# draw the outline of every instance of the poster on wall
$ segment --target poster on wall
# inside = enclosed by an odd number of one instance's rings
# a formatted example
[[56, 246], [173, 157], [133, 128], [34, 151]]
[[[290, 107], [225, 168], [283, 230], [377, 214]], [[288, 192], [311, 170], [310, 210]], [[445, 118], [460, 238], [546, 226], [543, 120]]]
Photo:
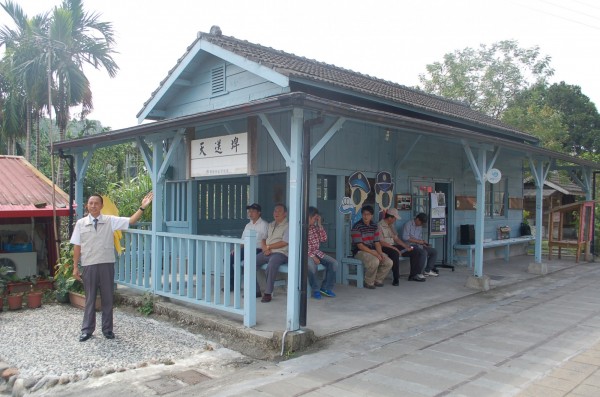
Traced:
[[429, 198], [430, 208], [430, 212], [429, 230], [430, 236], [443, 236], [447, 234], [446, 221], [446, 201], [445, 194], [440, 192], [431, 192]]
[[397, 194], [396, 197], [396, 208], [399, 210], [403, 210], [408, 211], [412, 210], [412, 198], [411, 194]]

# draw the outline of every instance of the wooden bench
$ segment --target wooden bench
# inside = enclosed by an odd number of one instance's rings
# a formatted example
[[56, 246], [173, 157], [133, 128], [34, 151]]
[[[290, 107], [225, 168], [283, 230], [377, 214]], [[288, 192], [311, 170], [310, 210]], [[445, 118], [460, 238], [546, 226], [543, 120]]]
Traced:
[[[483, 249], [504, 247], [504, 260], [508, 263], [510, 254], [510, 245], [529, 245], [530, 242], [535, 240], [535, 236], [524, 236], [506, 239], [488, 241], [483, 243]], [[467, 262], [468, 267], [472, 269], [474, 260], [473, 259], [474, 252], [476, 245], [474, 244], [454, 244], [454, 250], [465, 250], [468, 254], [464, 256], [459, 255], [455, 255], [455, 258], [465, 258]]]
[[[342, 271], [341, 276], [342, 280], [342, 284], [349, 285], [349, 280], [355, 280], [357, 288], [363, 288], [364, 280], [364, 266], [363, 262], [358, 259], [351, 256], [349, 256], [341, 259], [341, 265]], [[408, 257], [399, 256], [400, 261], [407, 260], [410, 258]]]

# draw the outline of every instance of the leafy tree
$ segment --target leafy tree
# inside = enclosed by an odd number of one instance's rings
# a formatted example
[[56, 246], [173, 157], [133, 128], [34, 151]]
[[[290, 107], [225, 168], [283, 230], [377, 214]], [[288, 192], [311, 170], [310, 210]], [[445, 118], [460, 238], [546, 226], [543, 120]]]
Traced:
[[[11, 133], [17, 137], [24, 133], [26, 137], [25, 148], [25, 157], [30, 161], [30, 149], [32, 125], [33, 119], [38, 118], [39, 111], [47, 101], [47, 90], [46, 65], [40, 65], [32, 61], [39, 57], [43, 51], [39, 45], [39, 38], [43, 35], [47, 22], [47, 14], [41, 14], [29, 19], [19, 5], [11, 1], [7, 1], [2, 7], [15, 23], [15, 29], [5, 26], [0, 29], [0, 46], [4, 45], [6, 50], [2, 63], [3, 75], [5, 77], [9, 95], [6, 102], [4, 124], [5, 133]], [[42, 94], [46, 91], [46, 95]]]
[[546, 148], [558, 151], [564, 151], [565, 143], [567, 139], [566, 133], [566, 127], [563, 123], [563, 116], [561, 112], [552, 108], [538, 98], [537, 90], [527, 90], [518, 96], [516, 100], [511, 103], [502, 115], [502, 121], [520, 130], [525, 131], [539, 138], [542, 145]]
[[552, 76], [554, 71], [550, 66], [550, 56], [540, 56], [540, 50], [537, 46], [526, 49], [520, 48], [517, 41], [507, 40], [494, 43], [488, 47], [482, 43], [478, 49], [468, 48], [445, 54], [443, 61], [426, 65], [427, 73], [419, 76], [424, 91], [452, 99], [464, 102], [473, 108], [483, 112], [493, 117], [498, 118], [506, 108], [507, 104], [521, 91], [536, 83], [545, 82], [548, 77]]
[[548, 105], [560, 112], [563, 116], [563, 123], [567, 126], [568, 138], [564, 148], [572, 152], [579, 154], [586, 152], [598, 152], [600, 149], [600, 115], [594, 103], [586, 96], [581, 91], [581, 87], [574, 85], [568, 85], [564, 81], [546, 88], [545, 99]]
[[550, 86], [538, 84], [520, 93], [511, 103], [504, 114], [502, 120], [518, 128], [532, 133], [540, 138], [544, 146], [571, 154], [580, 155], [587, 152], [594, 153], [600, 152], [600, 116], [594, 104], [581, 91], [580, 87], [562, 82]]
[[[2, 43], [16, 51], [7, 51], [4, 57], [9, 57], [22, 88], [30, 101], [40, 98], [37, 94], [42, 93], [41, 86], [50, 82], [52, 105], [55, 110], [60, 139], [65, 139], [70, 118], [70, 107], [82, 105], [82, 117], [88, 114], [92, 107], [92, 94], [90, 84], [83, 71], [83, 65], [88, 64], [97, 69], [104, 68], [112, 78], [116, 75], [118, 67], [112, 56], [114, 52], [114, 35], [111, 23], [100, 21], [98, 14], [85, 12], [82, 0], [63, 0], [61, 7], [55, 7], [52, 12], [34, 19], [35, 23], [29, 23], [21, 8], [9, 1], [2, 5], [17, 27], [16, 31], [4, 26], [0, 32], [0, 39], [4, 39]], [[59, 162], [58, 185], [62, 186], [62, 170]], [[44, 102], [48, 106], [49, 99]]]
[[49, 37], [51, 44], [53, 78], [56, 89], [54, 103], [61, 140], [65, 139], [67, 126], [70, 118], [70, 107], [82, 104], [82, 114], [86, 114], [93, 108], [91, 88], [89, 81], [83, 72], [83, 65], [87, 63], [97, 69], [104, 68], [112, 78], [118, 72], [118, 66], [112, 57], [114, 41], [114, 35], [111, 23], [99, 21], [99, 14], [85, 12], [82, 0], [63, 0], [61, 7], [54, 7], [49, 28]]

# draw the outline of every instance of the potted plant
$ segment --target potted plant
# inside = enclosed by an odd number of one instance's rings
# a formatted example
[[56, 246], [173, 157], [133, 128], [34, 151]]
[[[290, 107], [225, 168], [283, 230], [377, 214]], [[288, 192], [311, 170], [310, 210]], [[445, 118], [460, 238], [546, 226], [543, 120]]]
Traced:
[[14, 273], [10, 276], [10, 280], [7, 285], [7, 290], [9, 294], [13, 294], [22, 293], [28, 292], [31, 288], [33, 284], [28, 278], [20, 279]]
[[10, 293], [7, 298], [8, 306], [9, 306], [9, 310], [18, 310], [22, 308], [23, 302], [23, 293], [21, 292], [13, 292], [15, 293]]
[[4, 303], [4, 297], [6, 294], [6, 288], [9, 280], [10, 280], [9, 276], [12, 270], [11, 268], [5, 266], [1, 266], [0, 269], [0, 311], [4, 310], [3, 309]]
[[32, 286], [32, 288], [27, 294], [27, 306], [32, 309], [38, 308], [42, 306], [42, 300], [43, 292], [40, 290], [34, 289]]
[[53, 279], [42, 276], [38, 277], [32, 278], [33, 285], [35, 290], [43, 291], [48, 290], [52, 290], [54, 285], [53, 280]]
[[[73, 246], [67, 242], [63, 242], [61, 245], [60, 255], [59, 260], [55, 266], [54, 278], [55, 296], [58, 301], [64, 303], [70, 302], [74, 307], [85, 308], [85, 294], [83, 284], [78, 280], [73, 277]], [[96, 310], [100, 311], [100, 296], [98, 293], [96, 300]]]
[[69, 303], [69, 287], [67, 283], [72, 277], [73, 269], [73, 249], [71, 244], [67, 242], [63, 242], [61, 246], [59, 259], [54, 268], [54, 277], [55, 297], [59, 303]]

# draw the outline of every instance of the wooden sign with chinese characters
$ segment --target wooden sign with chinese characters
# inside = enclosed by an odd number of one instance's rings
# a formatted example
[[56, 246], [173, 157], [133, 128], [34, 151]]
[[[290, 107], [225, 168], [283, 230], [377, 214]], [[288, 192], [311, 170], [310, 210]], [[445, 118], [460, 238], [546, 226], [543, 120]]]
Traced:
[[248, 133], [239, 133], [230, 135], [205, 138], [191, 141], [191, 177], [227, 175], [246, 174], [248, 170]]

